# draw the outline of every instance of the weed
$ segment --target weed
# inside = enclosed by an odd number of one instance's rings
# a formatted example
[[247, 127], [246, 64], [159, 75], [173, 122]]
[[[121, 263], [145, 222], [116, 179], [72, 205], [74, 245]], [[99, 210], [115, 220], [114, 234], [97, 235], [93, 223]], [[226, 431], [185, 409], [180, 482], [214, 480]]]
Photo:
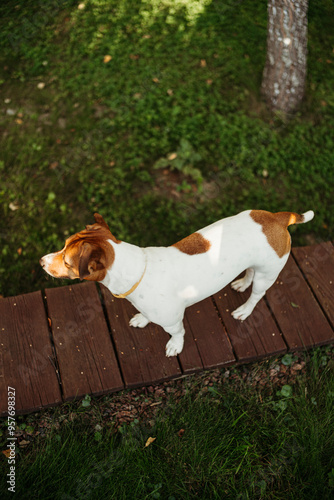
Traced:
[[188, 176], [197, 182], [198, 187], [201, 188], [203, 180], [202, 174], [200, 170], [194, 166], [197, 163], [202, 159], [200, 155], [194, 151], [194, 149], [190, 142], [185, 139], [181, 139], [179, 147], [175, 153], [171, 153], [165, 158], [161, 158], [154, 164], [153, 168], [157, 169], [169, 167], [172, 170], [176, 169], [182, 173], [186, 176]]

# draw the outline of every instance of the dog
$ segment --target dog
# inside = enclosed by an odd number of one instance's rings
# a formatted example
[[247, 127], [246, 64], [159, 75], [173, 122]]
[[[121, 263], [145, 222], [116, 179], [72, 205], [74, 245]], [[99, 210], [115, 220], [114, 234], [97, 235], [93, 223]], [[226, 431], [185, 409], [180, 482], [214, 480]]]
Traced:
[[[243, 321], [250, 315], [256, 305], [274, 283], [288, 259], [291, 248], [291, 237], [287, 229], [289, 225], [309, 222], [314, 216], [314, 211], [309, 211], [301, 215], [291, 212], [283, 212], [273, 213], [261, 210], [247, 210], [236, 215], [222, 219], [194, 233], [169, 247], [150, 247], [142, 248], [116, 239], [100, 214], [94, 214], [95, 222], [84, 230], [68, 238], [63, 250], [43, 256], [39, 262], [46, 272], [56, 278], [82, 279], [102, 282], [116, 298], [127, 298], [139, 312], [130, 321], [130, 326], [144, 328], [150, 321], [160, 325], [171, 337], [166, 346], [166, 356], [175, 356], [183, 350], [185, 329], [183, 323], [185, 308], [204, 299], [220, 290], [230, 283], [234, 290], [242, 292], [252, 284], [252, 293], [245, 303], [232, 312], [234, 319]], [[242, 271], [246, 271], [244, 277], [232, 282]]]

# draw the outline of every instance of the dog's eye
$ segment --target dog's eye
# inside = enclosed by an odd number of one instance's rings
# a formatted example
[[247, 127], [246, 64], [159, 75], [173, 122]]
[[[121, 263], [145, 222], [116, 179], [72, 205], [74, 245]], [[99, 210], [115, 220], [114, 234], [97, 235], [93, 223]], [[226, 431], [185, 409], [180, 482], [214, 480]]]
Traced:
[[70, 268], [71, 267], [65, 260], [65, 256], [63, 253], [62, 258], [63, 262], [66, 268]]

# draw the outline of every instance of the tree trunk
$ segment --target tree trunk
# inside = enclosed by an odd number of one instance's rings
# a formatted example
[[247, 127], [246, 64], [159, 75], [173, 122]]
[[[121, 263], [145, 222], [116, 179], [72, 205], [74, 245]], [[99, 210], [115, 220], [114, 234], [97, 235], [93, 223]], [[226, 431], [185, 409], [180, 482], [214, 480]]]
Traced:
[[304, 95], [307, 63], [307, 20], [308, 0], [268, 0], [267, 56], [266, 64], [264, 69], [261, 90], [268, 104], [272, 110], [281, 111], [285, 113], [292, 113], [297, 109]]

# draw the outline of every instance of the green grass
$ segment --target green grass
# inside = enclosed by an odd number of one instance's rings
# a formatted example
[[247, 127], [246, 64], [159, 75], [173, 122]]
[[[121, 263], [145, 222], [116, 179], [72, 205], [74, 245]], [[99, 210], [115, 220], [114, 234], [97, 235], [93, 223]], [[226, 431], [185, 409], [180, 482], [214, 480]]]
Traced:
[[[88, 0], [82, 10], [74, 0], [51, 0], [42, 3], [31, 0], [2, 1], [0, 8], [0, 127], [2, 134], [0, 145], [0, 295], [13, 295], [65, 283], [47, 279], [37, 263], [43, 254], [62, 247], [65, 237], [92, 221], [92, 212], [100, 211], [117, 237], [139, 245], [168, 245], [210, 222], [248, 208], [302, 211], [313, 209], [317, 215], [311, 223], [292, 229], [294, 245], [333, 239], [334, 214], [332, 197], [334, 153], [334, 59], [333, 4], [328, 0], [311, 0], [309, 8], [309, 53], [306, 97], [298, 113], [288, 121], [270, 114], [262, 103], [259, 91], [266, 50], [266, 1], [198, 0]], [[108, 498], [123, 499], [179, 498], [228, 499], [331, 499], [334, 484], [333, 399], [333, 364], [323, 362], [316, 351], [308, 362], [308, 372], [288, 388], [263, 390], [238, 382], [205, 389], [195, 378], [184, 382], [187, 395], [169, 400], [152, 425], [142, 419], [115, 432], [113, 421], [106, 422], [96, 401], [89, 407], [65, 406], [51, 413], [55, 423], [49, 433], [18, 453], [16, 497], [24, 499]], [[177, 151], [178, 164], [161, 161]], [[0, 465], [3, 478], [9, 470], [3, 455]], [[143, 447], [149, 435], [157, 438], [148, 448]], [[62, 415], [69, 417], [60, 425], [56, 425]], [[92, 422], [102, 424], [98, 432]], [[71, 412], [78, 415], [72, 422]]]
[[[101, 212], [117, 237], [141, 245], [169, 245], [193, 231], [220, 218], [248, 208], [302, 211], [313, 209], [317, 215], [312, 223], [292, 229], [294, 245], [333, 239], [333, 201], [330, 188], [333, 184], [334, 71], [333, 56], [334, 37], [332, 28], [333, 4], [327, 0], [311, 1], [309, 17], [309, 53], [306, 97], [297, 115], [286, 121], [270, 115], [261, 102], [259, 91], [266, 50], [266, 1], [152, 0], [88, 0], [83, 10], [72, 0], [51, 0], [42, 4], [31, 0], [1, 3], [0, 40], [1, 55], [0, 74], [1, 109], [0, 126], [3, 133], [0, 145], [0, 215], [1, 219], [0, 294], [11, 295], [57, 285], [63, 282], [47, 281], [37, 262], [42, 255], [63, 246], [64, 238], [90, 222], [94, 211]], [[154, 168], [160, 158], [166, 158], [178, 151], [179, 167]], [[190, 157], [181, 144], [189, 144]]]
[[[235, 369], [227, 381], [223, 371], [216, 384], [206, 386], [203, 379], [189, 378], [182, 382], [183, 395], [173, 392], [150, 426], [141, 416], [129, 425], [122, 425], [117, 433], [111, 418], [103, 416], [102, 406], [92, 400], [90, 406], [68, 405], [54, 412], [52, 426], [47, 435], [38, 439], [27, 449], [20, 449], [16, 466], [17, 496], [23, 499], [93, 499], [97, 498], [130, 499], [254, 499], [330, 499], [334, 491], [334, 397], [333, 354], [329, 348], [315, 351], [307, 358], [306, 370], [291, 382], [280, 387], [271, 383], [268, 374], [273, 362], [248, 368], [248, 379], [254, 381], [262, 369], [261, 381], [266, 371], [266, 386], [256, 386], [244, 380], [245, 369]], [[145, 443], [150, 436], [156, 440], [146, 448]], [[7, 463], [1, 460], [1, 470], [5, 475]], [[4, 491], [1, 498], [10, 498]]]

